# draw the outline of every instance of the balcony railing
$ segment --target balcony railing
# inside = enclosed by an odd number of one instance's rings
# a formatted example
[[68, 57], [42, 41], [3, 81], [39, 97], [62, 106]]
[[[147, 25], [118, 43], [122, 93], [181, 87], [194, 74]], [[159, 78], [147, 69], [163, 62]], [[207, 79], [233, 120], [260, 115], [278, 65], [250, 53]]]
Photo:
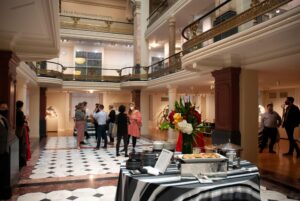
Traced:
[[179, 0], [164, 0], [156, 7], [158, 8], [156, 8], [152, 11], [147, 19], [148, 21], [148, 27], [152, 24], [164, 13], [175, 3]]
[[133, 35], [133, 23], [116, 21], [91, 18], [75, 16], [64, 15], [60, 15], [60, 20], [61, 28], [66, 29], [81, 30], [99, 32], [113, 33], [118, 34]]
[[[184, 28], [182, 32], [182, 36], [187, 40], [182, 47], [184, 54], [194, 51], [218, 41], [248, 29], [260, 23], [264, 22], [285, 12], [289, 10], [299, 6], [300, 1], [294, 0], [265, 0], [261, 1], [257, 0], [248, 0], [248, 2], [243, 1], [243, 5], [240, 5], [242, 1], [238, 0], [228, 0], [214, 8], [206, 14]], [[210, 21], [212, 27], [207, 27], [207, 21]]]
[[149, 66], [142, 67], [138, 65], [133, 67], [126, 67], [119, 69], [100, 68], [96, 68], [68, 67], [62, 66], [61, 64], [49, 61], [44, 62], [38, 62], [35, 64], [32, 62], [27, 62], [28, 66], [40, 77], [47, 77], [60, 79], [66, 81], [79, 81], [102, 82], [115, 82], [117, 83], [131, 81], [145, 81], [154, 79], [177, 72], [182, 70], [181, 64], [181, 60], [182, 52], [173, 55]]

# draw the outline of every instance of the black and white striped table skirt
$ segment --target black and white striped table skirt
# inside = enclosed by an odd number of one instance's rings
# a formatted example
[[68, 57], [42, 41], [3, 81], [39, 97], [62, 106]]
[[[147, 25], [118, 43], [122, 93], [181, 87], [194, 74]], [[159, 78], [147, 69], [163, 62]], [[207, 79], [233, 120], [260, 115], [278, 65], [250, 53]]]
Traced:
[[209, 184], [200, 183], [196, 178], [181, 178], [179, 170], [175, 167], [170, 167], [164, 175], [154, 176], [145, 174], [139, 175], [131, 175], [127, 169], [123, 166], [121, 167], [115, 201], [139, 201], [137, 200], [146, 201], [179, 201], [183, 200], [208, 201], [231, 200], [255, 201], [260, 200], [260, 178], [258, 168], [254, 165], [247, 161], [241, 161], [241, 169], [237, 170], [229, 171], [226, 179], [219, 180]]

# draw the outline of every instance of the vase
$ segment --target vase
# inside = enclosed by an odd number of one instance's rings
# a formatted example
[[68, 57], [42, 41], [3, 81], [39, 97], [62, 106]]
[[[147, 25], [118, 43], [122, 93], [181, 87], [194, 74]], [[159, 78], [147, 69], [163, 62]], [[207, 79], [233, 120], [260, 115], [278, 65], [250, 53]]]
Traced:
[[182, 134], [182, 154], [192, 154], [193, 152], [193, 140], [192, 135], [187, 134], [183, 133]]

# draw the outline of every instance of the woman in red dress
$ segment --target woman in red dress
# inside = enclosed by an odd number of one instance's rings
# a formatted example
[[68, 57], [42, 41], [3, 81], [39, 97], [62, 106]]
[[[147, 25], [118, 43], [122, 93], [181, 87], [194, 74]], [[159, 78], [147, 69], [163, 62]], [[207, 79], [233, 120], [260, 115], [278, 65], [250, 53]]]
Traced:
[[130, 123], [128, 126], [128, 143], [129, 145], [130, 136], [132, 137], [133, 149], [135, 148], [136, 144], [137, 138], [140, 138], [141, 132], [140, 134], [140, 129], [142, 125], [142, 117], [140, 111], [135, 108], [135, 104], [133, 103], [130, 104], [130, 109], [128, 113], [128, 115]]

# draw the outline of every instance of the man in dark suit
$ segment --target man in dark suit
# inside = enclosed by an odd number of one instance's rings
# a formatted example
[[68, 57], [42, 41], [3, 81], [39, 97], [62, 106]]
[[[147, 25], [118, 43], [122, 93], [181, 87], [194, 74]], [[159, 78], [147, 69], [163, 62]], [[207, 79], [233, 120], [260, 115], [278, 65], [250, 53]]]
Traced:
[[287, 107], [284, 113], [283, 118], [284, 118], [283, 123], [283, 129], [284, 127], [288, 136], [290, 146], [289, 147], [289, 151], [283, 155], [287, 156], [291, 155], [292, 157], [295, 148], [297, 153], [297, 158], [299, 158], [300, 156], [300, 150], [297, 143], [294, 138], [294, 129], [299, 126], [300, 120], [300, 113], [299, 109], [296, 105], [292, 104], [294, 103], [294, 98], [292, 97], [287, 97], [285, 103], [286, 106], [287, 104]]

